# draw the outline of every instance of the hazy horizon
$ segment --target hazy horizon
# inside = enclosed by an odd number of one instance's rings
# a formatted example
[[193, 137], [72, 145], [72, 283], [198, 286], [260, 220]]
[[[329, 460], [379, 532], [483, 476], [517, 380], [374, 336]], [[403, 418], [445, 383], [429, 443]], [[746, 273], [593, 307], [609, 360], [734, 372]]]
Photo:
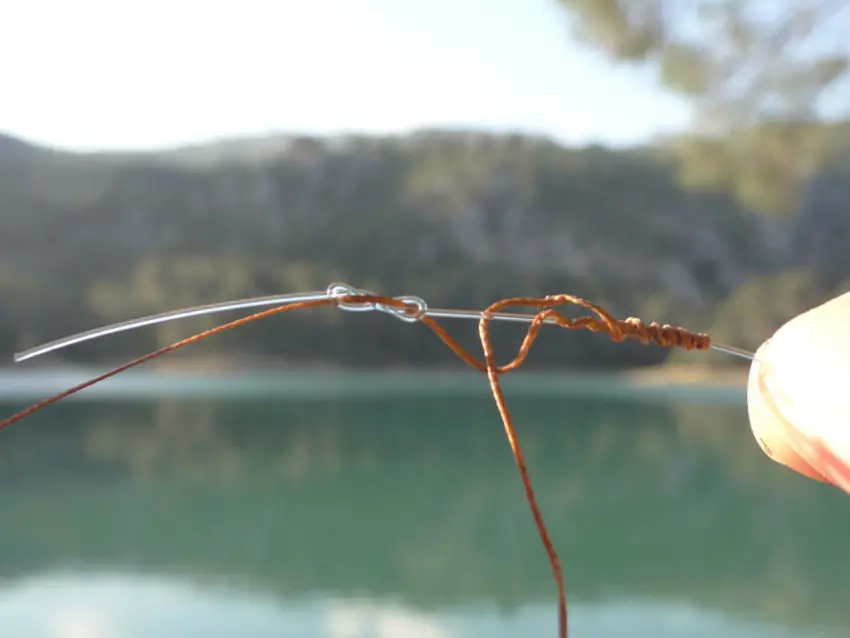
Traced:
[[566, 15], [553, 0], [436, 0], [427, 6], [376, 0], [361, 1], [356, 12], [344, 0], [318, 0], [290, 5], [254, 0], [223, 8], [191, 1], [172, 6], [158, 0], [133, 10], [98, 0], [84, 0], [64, 8], [43, 0], [15, 6], [7, 17], [8, 34], [0, 43], [0, 58], [16, 61], [6, 69], [4, 104], [0, 130], [39, 145], [69, 151], [146, 151], [273, 135], [403, 134], [412, 130], [441, 128], [507, 131], [546, 136], [565, 145], [631, 146], [687, 127], [690, 109], [678, 97], [659, 89], [649, 69], [611, 64], [573, 40]]

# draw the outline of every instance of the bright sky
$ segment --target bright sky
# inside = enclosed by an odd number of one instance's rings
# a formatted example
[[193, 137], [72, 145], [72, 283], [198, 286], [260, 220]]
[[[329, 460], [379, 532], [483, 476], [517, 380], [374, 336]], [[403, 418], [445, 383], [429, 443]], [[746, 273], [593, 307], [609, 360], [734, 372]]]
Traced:
[[564, 13], [550, 0], [147, 0], [143, 3], [112, 0], [29, 0], [13, 3], [2, 12], [0, 130], [41, 143], [80, 150], [150, 148], [269, 133], [400, 132], [428, 126], [460, 126], [545, 133], [567, 143], [628, 144], [684, 127], [689, 112], [674, 98], [656, 90], [652, 76], [609, 64], [571, 43]]

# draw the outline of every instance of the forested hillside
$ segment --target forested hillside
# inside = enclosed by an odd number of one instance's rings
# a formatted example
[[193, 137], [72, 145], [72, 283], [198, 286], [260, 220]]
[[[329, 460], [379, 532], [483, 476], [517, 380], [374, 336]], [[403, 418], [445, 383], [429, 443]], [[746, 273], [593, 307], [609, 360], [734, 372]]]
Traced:
[[[6, 353], [95, 325], [157, 311], [242, 296], [321, 289], [338, 279], [385, 294], [420, 294], [432, 305], [482, 307], [501, 297], [569, 292], [609, 306], [616, 313], [711, 330], [717, 340], [752, 349], [789, 316], [837, 292], [850, 277], [850, 181], [841, 167], [817, 177], [797, 214], [779, 220], [744, 208], [729, 194], [684, 189], [673, 157], [664, 145], [623, 151], [592, 147], [571, 150], [539, 138], [458, 131], [423, 131], [407, 137], [317, 139], [289, 137], [237, 141], [156, 154], [78, 155], [57, 152], [0, 135], [0, 352]], [[317, 310], [272, 319], [193, 347], [190, 354], [264, 355], [298, 363], [332, 361], [358, 365], [429, 364], [452, 361], [452, 355], [428, 330], [382, 317]], [[659, 363], [670, 354], [660, 349], [611, 343], [602, 336], [557, 333], [548, 330], [531, 361], [548, 365], [632, 366]], [[182, 321], [69, 349], [63, 358], [113, 358], [142, 353], [226, 317]], [[475, 347], [475, 325], [449, 326]], [[504, 338], [517, 339], [521, 333], [508, 328]], [[499, 347], [506, 358], [512, 354], [507, 343]]]

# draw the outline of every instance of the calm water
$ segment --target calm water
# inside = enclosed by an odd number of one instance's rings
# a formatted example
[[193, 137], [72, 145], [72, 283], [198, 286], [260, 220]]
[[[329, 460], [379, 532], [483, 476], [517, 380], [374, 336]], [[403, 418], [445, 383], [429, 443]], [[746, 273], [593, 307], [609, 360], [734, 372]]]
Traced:
[[[554, 584], [527, 507], [504, 434], [483, 382], [478, 390], [393, 397], [343, 392], [328, 400], [240, 396], [182, 397], [173, 380], [167, 397], [111, 398], [107, 395], [56, 405], [0, 434], [0, 626], [3, 636], [33, 638], [301, 637], [306, 638], [520, 638], [556, 636]], [[850, 500], [834, 490], [795, 476], [768, 462], [749, 437], [743, 403], [700, 403], [527, 395], [518, 391], [509, 397], [543, 509], [566, 571], [573, 638], [767, 638], [847, 635], [850, 577], [845, 548], [850, 534]], [[12, 413], [27, 401], [5, 397], [0, 414]]]

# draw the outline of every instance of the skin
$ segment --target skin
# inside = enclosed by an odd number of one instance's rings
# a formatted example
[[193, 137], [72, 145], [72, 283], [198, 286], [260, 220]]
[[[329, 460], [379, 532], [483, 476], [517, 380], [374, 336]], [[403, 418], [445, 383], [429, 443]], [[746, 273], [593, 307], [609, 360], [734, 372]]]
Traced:
[[759, 348], [750, 370], [747, 395], [749, 417], [753, 434], [764, 452], [773, 460], [807, 477], [837, 486], [846, 492], [850, 492], [850, 292], [831, 300], [796, 317], [784, 325]]

